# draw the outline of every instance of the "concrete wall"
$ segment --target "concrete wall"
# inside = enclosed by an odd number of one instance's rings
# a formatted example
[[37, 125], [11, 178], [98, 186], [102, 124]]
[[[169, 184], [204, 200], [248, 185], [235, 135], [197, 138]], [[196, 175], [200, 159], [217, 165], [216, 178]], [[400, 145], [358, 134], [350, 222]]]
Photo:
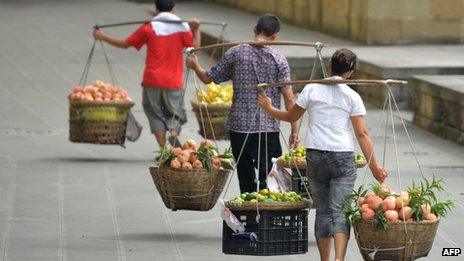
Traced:
[[234, 6], [248, 11], [260, 14], [268, 12], [275, 13], [284, 21], [288, 23], [323, 32], [340, 37], [371, 45], [409, 44], [420, 43], [464, 43], [464, 0], [324, 0], [204, 0]]
[[464, 145], [464, 76], [460, 75], [458, 76], [417, 76], [412, 79], [411, 84], [413, 92], [414, 116], [414, 124], [415, 124], [444, 138], [449, 139], [457, 143]]

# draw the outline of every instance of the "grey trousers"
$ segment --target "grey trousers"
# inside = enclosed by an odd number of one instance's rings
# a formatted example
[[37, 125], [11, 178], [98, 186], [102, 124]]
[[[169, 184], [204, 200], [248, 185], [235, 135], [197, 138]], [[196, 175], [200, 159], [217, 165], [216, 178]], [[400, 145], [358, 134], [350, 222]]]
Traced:
[[330, 237], [335, 233], [344, 233], [350, 236], [350, 227], [342, 210], [342, 205], [346, 197], [351, 194], [353, 189], [356, 178], [356, 169], [353, 152], [336, 152], [312, 150], [308, 149], [306, 154], [308, 164], [307, 173], [310, 187], [316, 207], [315, 234], [316, 238], [321, 237]]
[[180, 133], [181, 126], [187, 122], [187, 119], [183, 100], [181, 100], [182, 96], [182, 90], [169, 90], [157, 88], [154, 88], [143, 86], [142, 99], [142, 105], [149, 122], [151, 131], [153, 134], [158, 133], [165, 132], [169, 130], [176, 130]]

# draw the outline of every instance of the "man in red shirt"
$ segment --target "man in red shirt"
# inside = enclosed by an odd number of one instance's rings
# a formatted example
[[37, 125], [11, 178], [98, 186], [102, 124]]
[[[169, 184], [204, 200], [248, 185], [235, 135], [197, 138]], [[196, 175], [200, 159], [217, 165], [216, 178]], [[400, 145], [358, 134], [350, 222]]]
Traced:
[[124, 49], [131, 47], [140, 50], [142, 46], [147, 45], [147, 52], [142, 83], [143, 88], [142, 97], [142, 103], [144, 111], [149, 121], [151, 132], [155, 135], [158, 145], [163, 148], [166, 142], [166, 131], [170, 132], [169, 142], [173, 146], [180, 146], [178, 136], [182, 125], [187, 121], [182, 95], [183, 81], [183, 49], [187, 47], [199, 47], [201, 39], [198, 20], [193, 19], [188, 23], [169, 23], [156, 20], [171, 21], [181, 20], [175, 14], [175, 0], [155, 0], [156, 12], [152, 21], [141, 26], [125, 40], [110, 37], [97, 28], [93, 33], [94, 38], [108, 43], [116, 47]]

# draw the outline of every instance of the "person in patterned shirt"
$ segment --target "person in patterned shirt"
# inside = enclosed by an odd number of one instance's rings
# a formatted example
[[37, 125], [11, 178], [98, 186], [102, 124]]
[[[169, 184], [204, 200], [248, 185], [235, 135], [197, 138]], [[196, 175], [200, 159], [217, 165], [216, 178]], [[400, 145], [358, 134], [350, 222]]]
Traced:
[[[199, 65], [197, 57], [193, 54], [186, 58], [186, 66], [195, 71], [201, 81], [206, 84], [213, 82], [218, 83], [232, 80], [234, 89], [233, 100], [226, 127], [229, 131], [232, 151], [234, 156], [238, 161], [237, 169], [241, 193], [256, 191], [255, 172], [257, 168], [259, 172], [259, 189], [267, 188], [266, 175], [270, 170], [272, 165], [271, 158], [278, 157], [282, 154], [282, 150], [279, 137], [280, 131], [280, 121], [276, 120], [262, 112], [257, 102], [258, 90], [247, 88], [250, 84], [285, 82], [290, 81], [290, 70], [286, 57], [270, 46], [254, 46], [247, 44], [243, 44], [232, 47], [226, 52], [218, 63], [209, 70], [205, 70]], [[276, 15], [266, 14], [260, 17], [254, 29], [255, 41], [276, 41], [280, 26], [280, 20]], [[283, 96], [286, 108], [292, 107], [295, 101], [291, 86], [285, 86], [280, 88], [270, 88], [265, 91], [267, 96], [271, 98], [273, 105], [280, 108], [281, 96]], [[291, 134], [288, 143], [295, 146], [298, 142], [296, 122], [292, 122], [291, 127]], [[243, 146], [243, 153], [239, 158]]]

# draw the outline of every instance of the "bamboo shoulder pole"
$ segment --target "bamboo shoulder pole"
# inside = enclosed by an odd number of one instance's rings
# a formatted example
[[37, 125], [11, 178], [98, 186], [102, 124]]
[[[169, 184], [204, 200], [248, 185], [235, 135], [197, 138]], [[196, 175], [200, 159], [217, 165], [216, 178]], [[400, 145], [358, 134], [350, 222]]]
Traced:
[[[153, 21], [167, 23], [179, 23], [190, 22], [187, 20], [172, 20], [157, 19], [153, 20], [147, 20], [133, 21], [118, 23], [108, 24], [98, 25], [98, 24], [94, 26], [95, 29], [113, 27], [125, 26], [130, 25], [141, 24], [148, 23]], [[200, 21], [200, 24], [204, 25], [208, 25], [223, 26], [223, 27], [227, 26], [227, 23], [223, 22]]]
[[384, 80], [382, 79], [350, 79], [346, 80], [328, 79], [323, 79], [319, 80], [302, 80], [285, 82], [277, 83], [269, 83], [257, 84], [246, 86], [249, 88], [263, 88], [280, 87], [290, 85], [296, 85], [317, 84], [322, 84], [333, 85], [337, 84], [360, 85], [405, 85], [409, 82], [403, 80], [391, 79]]
[[230, 47], [238, 45], [245, 44], [260, 46], [271, 45], [295, 46], [300, 46], [313, 47], [320, 48], [328, 46], [319, 42], [313, 43], [306, 42], [288, 41], [239, 41], [237, 42], [231, 42], [215, 44], [201, 47], [197, 48], [189, 48], [186, 53], [191, 53], [201, 51], [218, 48], [225, 47]]

